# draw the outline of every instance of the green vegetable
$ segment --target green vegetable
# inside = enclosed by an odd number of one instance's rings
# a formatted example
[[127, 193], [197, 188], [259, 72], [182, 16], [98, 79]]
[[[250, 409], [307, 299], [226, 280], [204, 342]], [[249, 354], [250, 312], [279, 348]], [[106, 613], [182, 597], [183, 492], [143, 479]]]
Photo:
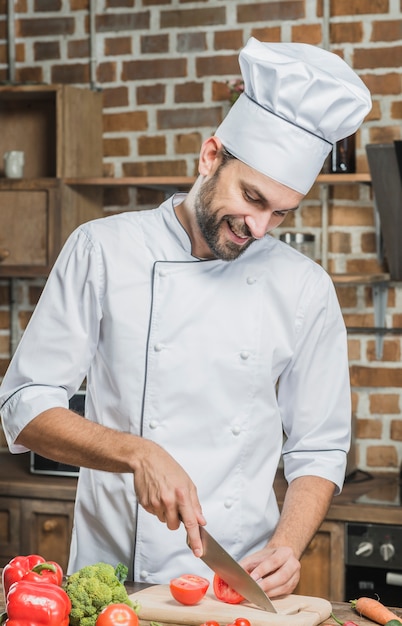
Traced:
[[399, 620], [393, 619], [389, 621], [384, 625], [387, 626], [401, 626], [401, 621]]
[[69, 576], [65, 585], [65, 590], [70, 598], [72, 605], [70, 616], [70, 626], [95, 626], [96, 620], [99, 614], [108, 604], [123, 603], [137, 610], [139, 605], [134, 604], [129, 598], [123, 583], [127, 576], [128, 568], [119, 562], [116, 568], [109, 564], [100, 562], [95, 564], [86, 566]]

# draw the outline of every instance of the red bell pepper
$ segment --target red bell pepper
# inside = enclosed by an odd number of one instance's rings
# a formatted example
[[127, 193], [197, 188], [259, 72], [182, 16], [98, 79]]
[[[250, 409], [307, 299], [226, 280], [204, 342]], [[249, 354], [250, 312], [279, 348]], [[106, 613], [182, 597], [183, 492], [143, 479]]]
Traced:
[[33, 582], [21, 580], [12, 584], [8, 593], [6, 606], [6, 610], [8, 618], [5, 623], [5, 626], [68, 626], [69, 622], [69, 615], [71, 611], [71, 602], [69, 597], [63, 588], [52, 583], [38, 582]]
[[47, 562], [42, 556], [36, 555], [31, 555], [27, 556], [18, 556], [12, 559], [3, 569], [2, 578], [3, 586], [5, 597], [7, 597], [8, 591], [12, 584], [21, 580], [26, 580], [34, 582], [49, 582], [61, 586], [63, 578], [63, 571], [60, 565], [53, 561]]

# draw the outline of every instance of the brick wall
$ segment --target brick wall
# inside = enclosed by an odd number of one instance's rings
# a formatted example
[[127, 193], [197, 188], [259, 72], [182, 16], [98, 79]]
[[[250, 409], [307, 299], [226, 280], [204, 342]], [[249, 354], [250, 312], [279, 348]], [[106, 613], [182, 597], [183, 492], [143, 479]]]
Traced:
[[[372, 92], [373, 108], [358, 134], [356, 150], [358, 171], [368, 171], [365, 149], [366, 143], [387, 142], [402, 138], [402, 4], [401, 0], [334, 0], [287, 0], [262, 2], [246, 0], [98, 0], [93, 20], [89, 14], [87, 0], [14, 0], [15, 32], [7, 32], [7, 0], [0, 0], [0, 81], [10, 80], [7, 46], [10, 33], [15, 55], [15, 81], [20, 82], [68, 83], [100, 89], [104, 99], [104, 174], [112, 176], [161, 175], [195, 175], [198, 152], [202, 141], [212, 133], [229, 107], [226, 80], [239, 76], [238, 51], [251, 35], [271, 41], [292, 41], [323, 45], [342, 56], [359, 74]], [[375, 336], [370, 332], [349, 334], [350, 364], [359, 467], [366, 470], [397, 471], [402, 461], [402, 335], [396, 333], [402, 326], [402, 284], [391, 284], [388, 293], [386, 324], [391, 331], [384, 336], [382, 357], [378, 359]], [[373, 204], [369, 185], [339, 185], [330, 189], [328, 241], [328, 269], [333, 272], [370, 273], [383, 271], [386, 267], [377, 261]], [[369, 328], [374, 326], [373, 290], [367, 285], [337, 287], [347, 326]], [[297, 214], [290, 217], [286, 227], [316, 234], [316, 259], [320, 262], [322, 213], [320, 196], [322, 189], [316, 184]], [[162, 196], [150, 190], [110, 189], [104, 194], [105, 212], [154, 206]], [[0, 282], [0, 376], [9, 362], [10, 299], [8, 281]], [[18, 280], [18, 326], [21, 334], [43, 286], [43, 280]], [[329, 13], [329, 24], [323, 17]]]

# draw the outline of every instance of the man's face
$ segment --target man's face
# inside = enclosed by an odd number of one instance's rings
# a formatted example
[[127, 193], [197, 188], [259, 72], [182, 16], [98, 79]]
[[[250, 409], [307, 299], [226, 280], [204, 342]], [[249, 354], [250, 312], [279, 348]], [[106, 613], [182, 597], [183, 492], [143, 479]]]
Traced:
[[198, 226], [205, 241], [215, 257], [227, 261], [231, 261], [239, 257], [256, 239], [260, 239], [273, 229], [281, 224], [289, 211], [294, 211], [303, 197], [301, 194], [270, 179], [236, 159], [232, 159], [222, 167], [218, 167], [213, 175], [204, 181], [195, 199], [195, 212]]

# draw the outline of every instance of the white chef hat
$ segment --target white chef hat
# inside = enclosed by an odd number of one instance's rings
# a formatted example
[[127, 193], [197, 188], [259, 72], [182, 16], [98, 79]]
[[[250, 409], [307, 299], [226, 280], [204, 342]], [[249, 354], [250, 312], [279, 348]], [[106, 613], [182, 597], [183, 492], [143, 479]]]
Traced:
[[239, 60], [244, 82], [244, 92], [235, 103], [215, 133], [229, 152], [248, 165], [267, 176], [305, 195], [313, 184], [335, 142], [352, 134], [356, 131], [371, 108], [370, 93], [356, 73], [338, 56], [325, 50], [308, 44], [296, 43], [264, 43], [251, 38], [240, 53]]

